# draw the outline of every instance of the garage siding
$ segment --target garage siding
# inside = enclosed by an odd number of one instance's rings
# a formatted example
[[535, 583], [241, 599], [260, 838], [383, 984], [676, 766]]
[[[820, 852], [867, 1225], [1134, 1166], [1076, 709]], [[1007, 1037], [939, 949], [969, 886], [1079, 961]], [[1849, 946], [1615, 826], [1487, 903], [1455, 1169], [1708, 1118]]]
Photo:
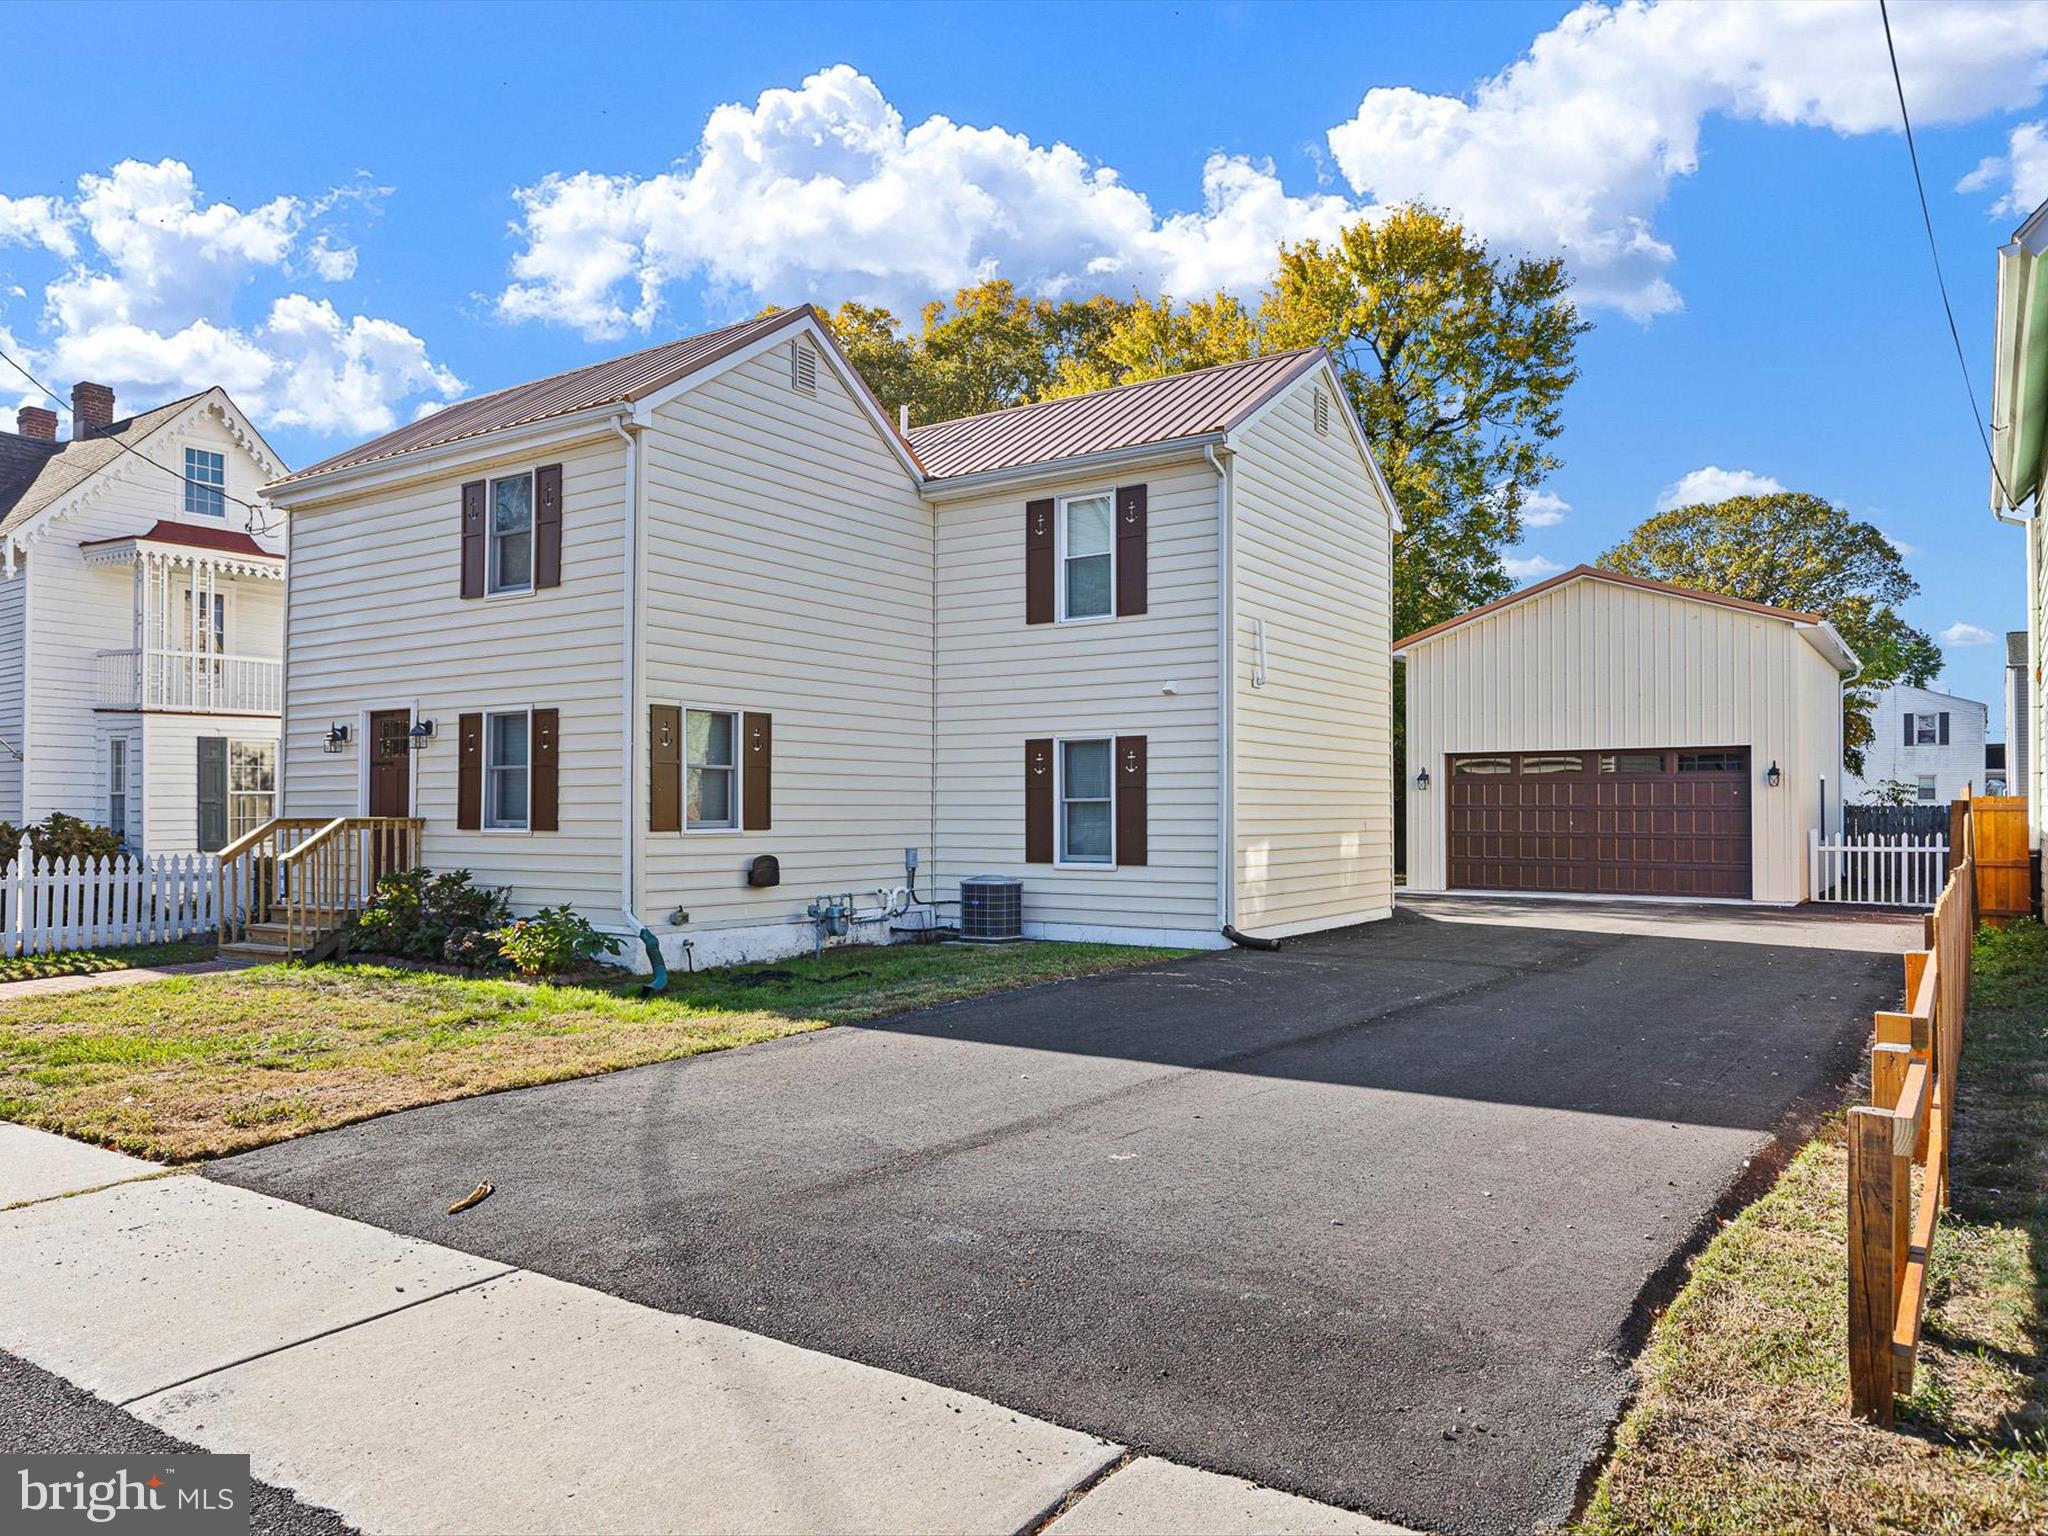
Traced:
[[[1409, 831], [1408, 887], [1421, 892], [1446, 889], [1446, 756], [1460, 753], [1732, 746], [1750, 749], [1754, 900], [1790, 904], [1806, 897], [1808, 830], [1819, 825], [1823, 794], [1834, 825], [1840, 740], [1838, 673], [1787, 621], [1686, 598], [1589, 579], [1566, 584], [1419, 642], [1408, 651], [1406, 799]], [[1763, 780], [1773, 761], [1784, 778], [1774, 791]], [[1417, 789], [1414, 775], [1427, 766], [1432, 788]]]

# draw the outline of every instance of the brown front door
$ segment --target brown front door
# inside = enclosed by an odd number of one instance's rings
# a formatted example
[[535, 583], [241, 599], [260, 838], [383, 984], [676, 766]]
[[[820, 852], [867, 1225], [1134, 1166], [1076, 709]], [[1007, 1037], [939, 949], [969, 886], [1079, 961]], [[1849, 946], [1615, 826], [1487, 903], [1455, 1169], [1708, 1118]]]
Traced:
[[[372, 816], [406, 817], [410, 815], [409, 778], [410, 774], [409, 735], [411, 722], [409, 710], [374, 712], [369, 719], [370, 755], [368, 813]], [[388, 839], [373, 838], [370, 845], [379, 851], [371, 878], [381, 877], [395, 865], [395, 843]]]
[[1448, 759], [1448, 881], [1454, 889], [1645, 896], [1747, 898], [1751, 893], [1751, 787], [1746, 747], [1465, 754]]

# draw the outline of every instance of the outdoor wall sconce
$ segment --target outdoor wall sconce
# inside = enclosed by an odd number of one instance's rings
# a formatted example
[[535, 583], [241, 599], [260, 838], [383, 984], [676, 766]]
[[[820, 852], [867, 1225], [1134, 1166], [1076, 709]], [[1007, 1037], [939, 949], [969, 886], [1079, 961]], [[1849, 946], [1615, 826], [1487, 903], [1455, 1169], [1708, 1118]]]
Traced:
[[1768, 787], [1775, 788], [1781, 784], [1782, 780], [1781, 770], [1774, 760], [1766, 772], [1765, 780]]
[[328, 754], [338, 754], [344, 750], [350, 738], [350, 727], [343, 723], [332, 723], [329, 727], [323, 742], [322, 751]]
[[418, 720], [410, 726], [408, 733], [408, 749], [415, 752], [424, 750], [434, 736], [435, 726], [431, 719]]
[[1430, 784], [1430, 774], [1425, 766], [1416, 773], [1415, 784], [1418, 791], [1428, 791]]

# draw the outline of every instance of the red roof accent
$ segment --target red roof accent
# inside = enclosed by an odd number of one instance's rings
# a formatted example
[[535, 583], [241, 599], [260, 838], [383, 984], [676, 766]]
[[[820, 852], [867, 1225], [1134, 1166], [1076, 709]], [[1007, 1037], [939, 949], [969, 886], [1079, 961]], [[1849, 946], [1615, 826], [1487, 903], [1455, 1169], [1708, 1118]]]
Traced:
[[1822, 615], [1781, 608], [1582, 564], [1495, 601], [1473, 609], [1396, 641], [1392, 649], [1398, 651], [1578, 579], [1591, 579], [1736, 609], [1799, 624], [1822, 624]]
[[245, 556], [283, 561], [284, 556], [265, 549], [248, 533], [241, 530], [192, 524], [166, 519], [157, 521], [147, 532], [85, 541], [79, 547], [87, 548], [131, 541], [162, 543], [213, 550]]

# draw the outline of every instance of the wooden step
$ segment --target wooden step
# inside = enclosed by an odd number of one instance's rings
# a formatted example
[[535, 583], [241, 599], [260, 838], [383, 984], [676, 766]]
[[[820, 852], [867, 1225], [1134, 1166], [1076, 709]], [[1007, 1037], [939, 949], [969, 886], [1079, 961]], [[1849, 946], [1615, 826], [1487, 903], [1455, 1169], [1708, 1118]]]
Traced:
[[217, 953], [223, 957], [270, 963], [284, 962], [292, 958], [291, 952], [281, 943], [273, 944], [261, 942], [239, 941], [218, 945]]

